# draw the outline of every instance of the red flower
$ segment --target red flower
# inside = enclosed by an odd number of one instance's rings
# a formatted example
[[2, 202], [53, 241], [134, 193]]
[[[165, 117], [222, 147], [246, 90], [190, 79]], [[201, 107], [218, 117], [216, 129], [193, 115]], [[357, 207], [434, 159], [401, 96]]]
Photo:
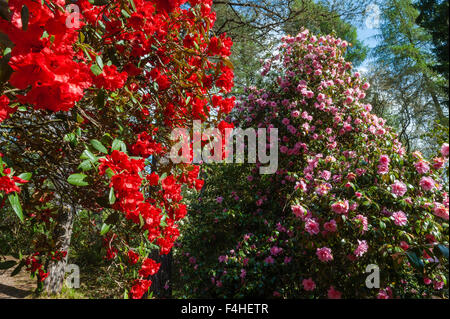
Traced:
[[8, 118], [10, 114], [15, 112], [15, 108], [13, 108], [9, 107], [9, 102], [10, 102], [9, 98], [5, 95], [1, 95], [3, 96], [0, 96], [0, 122], [1, 122]]
[[123, 87], [129, 75], [125, 72], [118, 73], [116, 65], [107, 66], [106, 64], [103, 68], [103, 73], [96, 77], [94, 81], [97, 87], [103, 88], [110, 91], [114, 91], [119, 89]]
[[226, 66], [223, 66], [221, 70], [222, 72], [221, 76], [217, 79], [216, 84], [218, 87], [222, 89], [225, 93], [229, 93], [231, 90], [234, 84], [233, 77], [234, 79], [234, 73], [232, 69]]
[[159, 175], [154, 172], [151, 173], [151, 174], [146, 177], [146, 178], [149, 182], [151, 186], [155, 186], [158, 185], [159, 179]]
[[156, 4], [156, 8], [157, 10], [162, 12], [171, 13], [174, 9], [178, 7], [182, 4], [186, 2], [186, 0], [157, 0], [155, 2]]
[[20, 189], [16, 184], [14, 180], [8, 176], [1, 176], [0, 179], [0, 191], [5, 191], [6, 194], [8, 194], [12, 192], [20, 192]]
[[143, 295], [147, 292], [150, 287], [152, 283], [152, 281], [148, 280], [136, 280], [134, 285], [133, 286], [130, 291], [132, 299], [141, 299]]
[[146, 258], [143, 263], [139, 272], [139, 275], [145, 278], [155, 275], [158, 271], [160, 267], [161, 264], [160, 263], [156, 263], [153, 259], [147, 258]]
[[187, 212], [186, 205], [180, 205], [175, 211], [175, 218], [176, 220], [180, 220], [184, 218], [186, 216]]
[[139, 254], [138, 254], [131, 250], [129, 250], [128, 253], [128, 259], [131, 265], [133, 265], [137, 263], [139, 259]]
[[48, 273], [45, 272], [41, 269], [39, 269], [38, 274], [39, 281], [42, 282], [48, 277]]
[[135, 155], [139, 155], [146, 158], [154, 154], [159, 154], [163, 152], [163, 148], [161, 144], [154, 141], [152, 137], [146, 132], [144, 132], [140, 134], [139, 133], [137, 142], [132, 146], [132, 151]]
[[157, 82], [159, 90], [165, 90], [169, 88], [171, 84], [171, 82], [168, 76], [161, 73], [159, 69], [155, 68], [149, 74], [152, 79]]

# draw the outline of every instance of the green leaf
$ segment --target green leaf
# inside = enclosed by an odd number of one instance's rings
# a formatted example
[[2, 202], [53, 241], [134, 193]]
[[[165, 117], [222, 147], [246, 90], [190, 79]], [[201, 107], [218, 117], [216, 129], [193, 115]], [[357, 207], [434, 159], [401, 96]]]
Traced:
[[102, 70], [104, 66], [103, 64], [102, 57], [99, 55], [96, 56], [96, 61], [98, 65]]
[[103, 73], [103, 71], [97, 64], [93, 64], [91, 67], [91, 70], [94, 75], [97, 76]]
[[84, 181], [84, 180], [87, 176], [84, 174], [73, 174], [69, 176], [67, 181], [71, 184], [77, 186], [85, 186], [89, 185], [88, 182]]
[[88, 171], [92, 169], [93, 168], [90, 160], [87, 160], [83, 161], [83, 162], [79, 164], [78, 169], [82, 170], [83, 171]]
[[14, 211], [19, 218], [23, 223], [24, 220], [23, 213], [21, 203], [20, 205], [19, 197], [17, 193], [13, 193], [15, 194], [10, 194], [8, 197], [10, 203]]
[[108, 167], [105, 171], [106, 175], [110, 178], [111, 178], [116, 174]]
[[114, 189], [112, 186], [109, 193], [109, 202], [111, 205], [115, 203], [116, 199], [114, 191]]
[[109, 231], [111, 227], [111, 225], [105, 224], [103, 224], [101, 229], [100, 234], [102, 236], [109, 232]]
[[64, 136], [64, 141], [68, 142], [74, 145], [75, 145], [77, 141], [77, 137], [75, 133], [69, 133]]
[[131, 17], [129, 13], [128, 15], [128, 11], [127, 13], [123, 8], [121, 11], [121, 12], [124, 17], [128, 19], [129, 18]]
[[127, 152], [127, 150], [126, 146], [124, 142], [118, 139], [115, 139], [112, 144], [112, 150], [119, 150], [125, 153]]
[[108, 153], [107, 149], [103, 145], [101, 142], [95, 139], [92, 139], [94, 140], [90, 140], [92, 141], [90, 142], [93, 147], [100, 152], [106, 154]]
[[77, 116], [77, 122], [79, 123], [83, 123], [85, 119], [79, 114], [77, 112], [76, 118]]
[[129, 0], [128, 2], [129, 2], [133, 9], [133, 11], [136, 11], [136, 8], [133, 0]]
[[97, 158], [93, 153], [88, 150], [84, 150], [80, 158], [86, 160], [90, 160], [90, 161], [95, 163], [96, 161], [97, 163]]
[[31, 179], [32, 175], [32, 173], [23, 173], [18, 176], [18, 177], [24, 180], [30, 181], [29, 180]]
[[16, 265], [16, 261], [11, 260], [11, 261], [0, 262], [0, 270], [5, 270], [11, 268]]

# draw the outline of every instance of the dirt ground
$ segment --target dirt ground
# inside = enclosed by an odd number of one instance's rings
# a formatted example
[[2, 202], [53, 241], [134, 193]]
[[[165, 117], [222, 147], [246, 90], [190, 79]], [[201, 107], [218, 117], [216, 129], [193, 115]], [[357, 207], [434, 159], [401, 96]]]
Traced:
[[[5, 270], [0, 270], [0, 299], [22, 299], [32, 294], [32, 292], [35, 287], [34, 281], [30, 278], [28, 273], [23, 269], [20, 273], [13, 277], [9, 276], [15, 267]], [[6, 260], [16, 260], [8, 256]]]

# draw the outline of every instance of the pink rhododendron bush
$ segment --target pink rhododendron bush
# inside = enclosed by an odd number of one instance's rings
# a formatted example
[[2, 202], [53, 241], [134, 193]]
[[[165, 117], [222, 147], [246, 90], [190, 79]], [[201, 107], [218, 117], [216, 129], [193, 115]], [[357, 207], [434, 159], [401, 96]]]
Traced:
[[179, 264], [181, 282], [193, 282], [184, 292], [186, 296], [216, 297], [335, 298], [430, 298], [434, 296], [448, 296], [448, 228], [449, 210], [448, 187], [442, 177], [448, 161], [448, 144], [441, 145], [433, 158], [426, 158], [419, 152], [407, 153], [392, 128], [385, 125], [385, 120], [371, 113], [371, 106], [364, 101], [369, 86], [343, 57], [348, 44], [331, 36], [317, 37], [304, 30], [298, 36], [284, 38], [278, 54], [265, 63], [259, 88], [248, 88], [232, 115], [236, 127], [278, 129], [279, 159], [277, 174], [259, 175], [261, 163], [232, 165], [217, 164], [206, 169], [205, 189], [192, 208], [177, 252], [184, 257]]

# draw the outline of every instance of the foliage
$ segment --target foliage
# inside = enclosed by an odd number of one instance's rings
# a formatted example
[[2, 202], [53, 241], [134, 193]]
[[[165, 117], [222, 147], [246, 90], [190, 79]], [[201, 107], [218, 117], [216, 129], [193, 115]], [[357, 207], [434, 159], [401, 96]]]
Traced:
[[[389, 120], [391, 124], [399, 130], [401, 139], [409, 149], [416, 148], [428, 152], [427, 146], [434, 142], [426, 138], [426, 133], [434, 126], [433, 122], [438, 121], [443, 125], [448, 127], [449, 120], [448, 115], [448, 75], [434, 71], [440, 63], [433, 51], [433, 36], [429, 31], [416, 23], [420, 16], [419, 12], [412, 1], [408, 0], [387, 1], [382, 8], [382, 15], [378, 45], [372, 53], [375, 60], [370, 72], [370, 76], [373, 83], [372, 89], [369, 93], [370, 99], [375, 98], [377, 103], [374, 104], [376, 114]], [[381, 105], [383, 107], [375, 107], [375, 104]]]
[[438, 73], [442, 74], [445, 78], [449, 79], [449, 50], [448, 39], [449, 17], [449, 1], [435, 0], [421, 0], [415, 3], [415, 7], [420, 11], [420, 13], [416, 20], [417, 23], [428, 31], [432, 35], [433, 47], [434, 45], [433, 51], [437, 59], [437, 63], [433, 66]]
[[[182, 203], [181, 186], [200, 190], [203, 182], [198, 178], [199, 166], [176, 164], [163, 160], [174, 141], [169, 138], [172, 128], [190, 126], [193, 120], [202, 120], [205, 126], [219, 122], [233, 106], [235, 100], [218, 98], [221, 94], [229, 92], [233, 85], [233, 70], [229, 60], [231, 40], [224, 35], [215, 38], [210, 32], [216, 17], [211, 10], [212, 1], [162, 1], [158, 0], [96, 1], [81, 0], [76, 3], [81, 13], [71, 13], [64, 0], [45, 1], [9, 0], [9, 16], [0, 18], [2, 64], [2, 76], [0, 104], [0, 158], [0, 195], [2, 199], [9, 198], [9, 205], [23, 222], [24, 234], [33, 229], [26, 248], [32, 252], [23, 258], [28, 270], [37, 276], [40, 287], [45, 282], [49, 292], [58, 293], [62, 286], [64, 264], [68, 257], [74, 220], [87, 212], [89, 216], [88, 226], [79, 235], [82, 240], [101, 235], [106, 256], [121, 274], [120, 283], [130, 297], [141, 298], [152, 284], [149, 278], [158, 272], [159, 264], [147, 257], [152, 250], [168, 255], [179, 233], [177, 224], [186, 215], [186, 206]], [[12, 168], [24, 173], [18, 176]]]
[[364, 10], [368, 1], [319, 1], [305, 0], [261, 1], [257, 2], [245, 0], [227, 1], [214, 1], [213, 7], [217, 14], [217, 21], [213, 29], [217, 34], [225, 33], [233, 39], [233, 44], [231, 59], [235, 68], [235, 79], [236, 83], [233, 93], [241, 96], [244, 87], [257, 84], [260, 79], [259, 75], [260, 71], [261, 61], [267, 58], [272, 54], [280, 35], [297, 33], [301, 27], [306, 27], [318, 34], [328, 34], [334, 31], [337, 36], [346, 40], [353, 45], [347, 52], [347, 59], [358, 65], [367, 57], [368, 49], [357, 38], [356, 29], [349, 21], [354, 21], [364, 17]]
[[[385, 120], [371, 113], [371, 106], [363, 101], [369, 86], [344, 58], [347, 42], [329, 36], [317, 38], [305, 30], [296, 36], [284, 38], [278, 55], [266, 63], [263, 72], [266, 80], [261, 87], [248, 89], [233, 113], [235, 125], [243, 127], [265, 127], [279, 130], [279, 169], [275, 175], [258, 175], [258, 167], [261, 163], [238, 166], [213, 166], [209, 168], [204, 191], [189, 211], [189, 219], [183, 227], [178, 253], [180, 257], [180, 282], [191, 282], [182, 292], [185, 297], [358, 298], [418, 298], [448, 295], [448, 217], [449, 211], [448, 190], [443, 187], [441, 176], [444, 164], [448, 159], [448, 144], [444, 144], [430, 164], [420, 152], [406, 153], [393, 129], [385, 125]], [[369, 289], [366, 285], [366, 267], [373, 263], [380, 268], [381, 289]]]

